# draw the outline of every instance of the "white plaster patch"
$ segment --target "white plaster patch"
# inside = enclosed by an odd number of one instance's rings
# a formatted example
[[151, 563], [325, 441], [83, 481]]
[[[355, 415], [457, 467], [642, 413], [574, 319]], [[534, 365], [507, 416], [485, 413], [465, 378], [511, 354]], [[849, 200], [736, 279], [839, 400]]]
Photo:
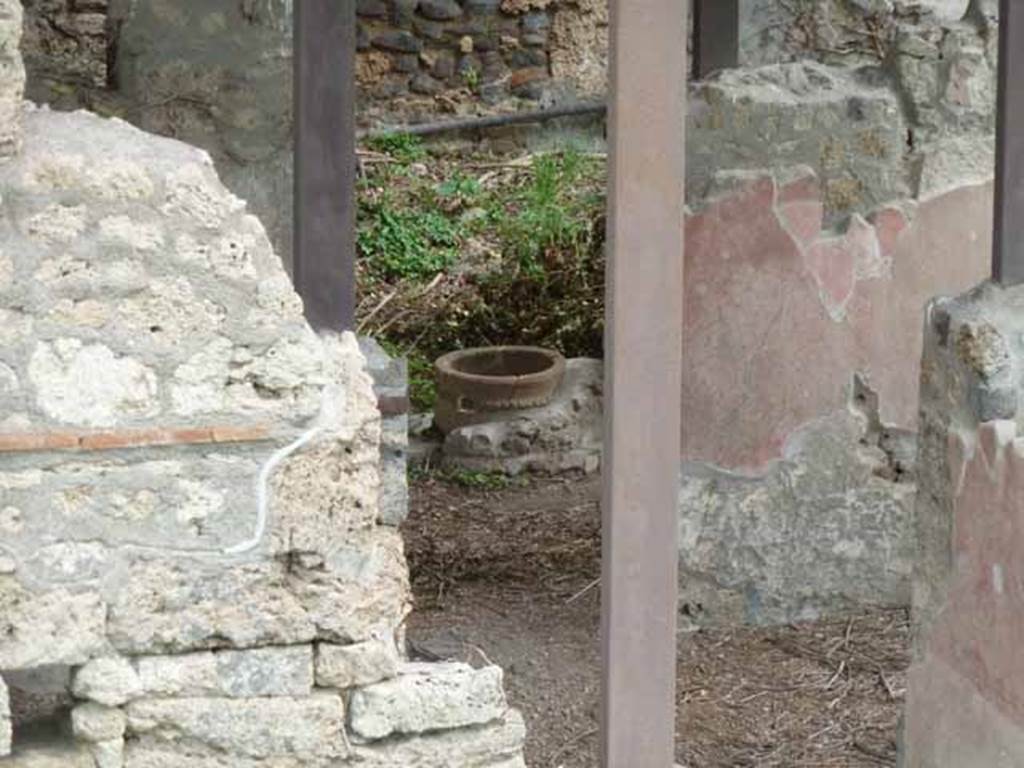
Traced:
[[87, 299], [79, 301], [65, 299], [57, 302], [49, 316], [51, 321], [78, 327], [97, 328], [102, 327], [109, 320], [112, 310], [108, 304], [92, 299]]
[[85, 206], [69, 206], [56, 204], [50, 206], [27, 220], [26, 225], [26, 232], [31, 238], [48, 245], [69, 243], [81, 235], [86, 230], [86, 218], [87, 212]]
[[43, 476], [41, 470], [27, 470], [22, 472], [10, 472], [0, 473], [0, 490], [24, 490], [38, 487], [42, 484]]
[[256, 277], [257, 273], [254, 265], [252, 251], [256, 244], [255, 239], [241, 232], [235, 232], [219, 239], [210, 252], [210, 263], [218, 274], [236, 279], [248, 278], [252, 279]]
[[49, 153], [39, 156], [33, 156], [34, 161], [30, 161], [24, 173], [23, 182], [26, 188], [33, 191], [46, 192], [71, 189], [80, 185], [85, 161], [83, 156], [75, 154]]
[[78, 278], [89, 280], [95, 279], [95, 272], [89, 264], [81, 260], [65, 255], [46, 260], [41, 262], [34, 274], [35, 279], [42, 283], [51, 283]]
[[205, 522], [223, 509], [225, 504], [224, 494], [199, 482], [188, 480], [183, 480], [178, 483], [179, 490], [185, 495], [177, 513], [177, 519], [183, 525], [193, 530], [197, 535], [201, 535], [205, 527]]
[[12, 345], [17, 342], [30, 337], [34, 330], [34, 318], [30, 315], [20, 311], [0, 308], [0, 345]]
[[175, 241], [174, 250], [175, 254], [179, 260], [188, 263], [195, 263], [199, 264], [208, 263], [211, 250], [209, 243], [204, 242], [200, 242], [190, 235], [186, 234], [182, 234], [177, 237]]
[[36, 346], [29, 365], [29, 376], [36, 389], [38, 405], [48, 417], [67, 423], [95, 427], [113, 427], [121, 419], [153, 416], [159, 413], [157, 378], [153, 371], [134, 359], [116, 356], [108, 347], [98, 344], [84, 346], [78, 339], [62, 339], [52, 344], [43, 342]]
[[23, 516], [21, 510], [12, 506], [0, 508], [0, 533], [7, 535], [16, 535], [21, 533], [24, 528]]
[[26, 413], [14, 413], [0, 421], [0, 432], [5, 432], [9, 433], [18, 432], [28, 432], [32, 427], [32, 421]]
[[215, 339], [175, 370], [175, 382], [172, 386], [171, 393], [174, 410], [178, 414], [188, 416], [200, 413], [218, 411], [226, 406], [227, 394], [223, 385], [227, 379], [232, 345], [228, 339], [221, 337]]
[[226, 317], [225, 310], [211, 301], [198, 298], [191, 283], [184, 277], [155, 279], [146, 293], [121, 303], [118, 309], [121, 321], [128, 324], [136, 334], [153, 333], [158, 334], [169, 343], [179, 344], [184, 340], [191, 340], [217, 331]]
[[18, 377], [15, 371], [10, 367], [0, 362], [0, 395], [8, 395], [16, 393], [20, 389], [20, 385]]
[[106, 217], [100, 223], [100, 235], [102, 240], [109, 244], [126, 246], [136, 251], [154, 251], [162, 247], [164, 240], [163, 235], [159, 227], [154, 224], [135, 221], [124, 215]]
[[14, 268], [13, 261], [10, 255], [2, 249], [0, 249], [0, 290], [4, 290], [10, 286], [13, 280]]
[[125, 202], [149, 198], [155, 191], [154, 183], [144, 168], [132, 161], [120, 160], [108, 165], [103, 165], [90, 169], [86, 184], [90, 194], [104, 200], [119, 202]]
[[54, 584], [77, 583], [96, 580], [107, 570], [108, 556], [106, 548], [100, 544], [63, 542], [39, 549], [29, 561], [33, 573], [38, 578]]
[[166, 180], [166, 200], [162, 211], [169, 216], [185, 216], [208, 228], [218, 228], [228, 215], [241, 211], [246, 206], [243, 202], [214, 181], [215, 177], [212, 170], [196, 164], [188, 164], [170, 173]]
[[265, 318], [267, 322], [280, 323], [281, 319], [297, 320], [302, 318], [303, 312], [303, 306], [302, 301], [295, 290], [290, 279], [285, 274], [278, 274], [270, 278], [261, 281], [258, 287], [258, 306], [266, 313], [259, 313]]

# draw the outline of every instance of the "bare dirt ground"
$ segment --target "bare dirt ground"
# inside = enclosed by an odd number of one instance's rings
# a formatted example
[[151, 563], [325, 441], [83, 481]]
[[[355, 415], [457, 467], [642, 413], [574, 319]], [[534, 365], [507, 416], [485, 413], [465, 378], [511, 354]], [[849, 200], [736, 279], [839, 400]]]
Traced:
[[[524, 712], [530, 729], [526, 761], [533, 768], [592, 768], [598, 764], [599, 627], [599, 479], [534, 479], [504, 487], [467, 487], [436, 476], [425, 476], [414, 481], [411, 517], [405, 531], [418, 606], [410, 621], [409, 636], [414, 653], [427, 659], [461, 659], [476, 664], [491, 662], [504, 666], [510, 701]], [[909, 622], [905, 611], [873, 611], [832, 621], [782, 627], [716, 629], [682, 634], [679, 643], [677, 757], [686, 768], [894, 766], [897, 721], [903, 701]]]

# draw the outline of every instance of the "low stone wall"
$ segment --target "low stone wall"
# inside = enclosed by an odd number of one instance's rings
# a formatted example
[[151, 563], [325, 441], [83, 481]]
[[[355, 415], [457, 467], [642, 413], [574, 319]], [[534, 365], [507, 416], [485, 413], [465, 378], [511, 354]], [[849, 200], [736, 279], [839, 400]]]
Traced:
[[[315, 335], [259, 221], [222, 185], [206, 152], [86, 113], [58, 113], [28, 106], [0, 124], [11, 150], [0, 171], [0, 615], [0, 767], [138, 768], [289, 766], [522, 766], [523, 723], [505, 702], [499, 668], [408, 664], [400, 641], [411, 598], [396, 511], [381, 507], [381, 415], [365, 359], [353, 335]], [[18, 24], [6, 24], [0, 51], [16, 51]], [[15, 98], [21, 85], [15, 77], [0, 83], [0, 99]], [[58, 684], [33, 699], [32, 673]], [[18, 2], [1, 1], [0, 20], [17, 19]]]
[[1010, 766], [1024, 763], [1024, 686], [1020, 674], [1020, 639], [1024, 634], [1024, 617], [1020, 597], [1024, 576], [1020, 554], [1024, 543], [1019, 520], [1024, 501], [1024, 441], [1021, 437], [1021, 373], [1024, 362], [1024, 290], [986, 285], [957, 298], [938, 300], [927, 311], [921, 391], [922, 416], [920, 490], [916, 511], [919, 555], [914, 580], [914, 659], [909, 677], [903, 767], [908, 768], [952, 768], [965, 765]]

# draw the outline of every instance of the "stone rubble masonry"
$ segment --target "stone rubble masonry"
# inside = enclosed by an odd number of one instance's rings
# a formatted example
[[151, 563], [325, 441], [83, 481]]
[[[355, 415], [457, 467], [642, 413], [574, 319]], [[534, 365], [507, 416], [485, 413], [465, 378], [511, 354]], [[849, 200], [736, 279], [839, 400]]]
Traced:
[[155, 743], [179, 743], [186, 755], [193, 744], [206, 749], [253, 759], [288, 759], [313, 761], [345, 758], [349, 752], [344, 737], [344, 704], [340, 694], [324, 692], [301, 698], [282, 697], [249, 699], [198, 698], [164, 699], [145, 699], [133, 702], [127, 707], [128, 729], [132, 736]]
[[[250, 698], [271, 696], [298, 697], [311, 695], [313, 684], [313, 650], [310, 645], [281, 648], [264, 648], [245, 651], [224, 651], [156, 657], [140, 657], [136, 662], [142, 695], [155, 698], [208, 697]], [[323, 686], [342, 688], [351, 686]]]
[[1019, 598], [1024, 572], [1020, 555], [1024, 540], [1020, 514], [1024, 504], [1024, 440], [1021, 429], [1024, 362], [1024, 287], [1003, 288], [988, 283], [955, 298], [935, 300], [927, 309], [921, 383], [921, 464], [916, 514], [919, 553], [914, 576], [913, 638], [914, 650], [909, 680], [902, 766], [906, 768], [951, 768], [964, 765], [1009, 766], [1024, 764], [1024, 683], [1021, 676], [1020, 638], [1024, 635], [1024, 609]]
[[315, 665], [316, 682], [319, 687], [345, 689], [370, 685], [398, 676], [401, 660], [397, 648], [393, 640], [371, 640], [365, 642], [344, 646], [322, 643], [317, 646]]
[[0, 161], [12, 156], [20, 150], [22, 133], [20, 116], [25, 85], [26, 73], [19, 51], [19, 45], [22, 33], [23, 15], [21, 4], [16, 0], [0, 0]]
[[4, 760], [0, 764], [5, 768], [117, 768], [116, 765], [100, 765], [94, 756], [93, 745], [85, 744], [70, 744], [39, 747], [21, 751]]
[[121, 709], [114, 707], [109, 707], [92, 702], [88, 702], [75, 707], [72, 712], [72, 726], [74, 735], [78, 739], [96, 744], [124, 739], [127, 722], [125, 712]]
[[[120, 120], [20, 105], [15, 118], [0, 117], [0, 134], [13, 136], [21, 123], [21, 149], [0, 164], [0, 667], [11, 678], [65, 668], [57, 699], [74, 703], [68, 743], [43, 744], [0, 757], [0, 768], [246, 768], [339, 768], [351, 761], [345, 701], [400, 672], [396, 645], [412, 598], [397, 513], [381, 514], [381, 414], [366, 360], [353, 334], [315, 334], [304, 320], [301, 303], [259, 220], [220, 182], [208, 153], [177, 141], [148, 134]], [[427, 734], [407, 746], [399, 736], [412, 721], [398, 699], [393, 740], [360, 744], [365, 763], [393, 754], [392, 768], [450, 765], [448, 754], [464, 754], [466, 768], [521, 761], [522, 731], [508, 707], [484, 709], [484, 687], [501, 700], [500, 671], [480, 671], [456, 686], [450, 667], [419, 668]], [[0, 56], [16, 44], [16, 31], [7, 23], [21, 6], [0, 0]], [[10, 749], [11, 721], [5, 687], [0, 686], [0, 752]], [[377, 719], [389, 716], [371, 695]], [[0, 77], [17, 71], [0, 60]], [[251, 4], [257, 17], [270, 6]]]
[[110, 657], [92, 660], [77, 670], [72, 682], [72, 693], [80, 699], [89, 700], [110, 707], [119, 707], [138, 697], [143, 689], [137, 672], [133, 665], [126, 659], [118, 657]]
[[396, 678], [355, 690], [350, 701], [350, 727], [355, 735], [368, 740], [378, 740], [397, 734], [420, 734], [436, 730], [486, 724], [503, 718], [509, 708], [503, 691], [501, 669], [493, 666], [476, 670], [464, 664], [429, 665], [410, 663], [401, 668]]
[[393, 768], [397, 766], [411, 766], [432, 768], [525, 768], [520, 746], [525, 738], [525, 726], [521, 715], [511, 709], [505, 718], [492, 724], [456, 731], [441, 732], [402, 739], [389, 739], [374, 745], [353, 744], [353, 755], [359, 759], [358, 765], [362, 768]]

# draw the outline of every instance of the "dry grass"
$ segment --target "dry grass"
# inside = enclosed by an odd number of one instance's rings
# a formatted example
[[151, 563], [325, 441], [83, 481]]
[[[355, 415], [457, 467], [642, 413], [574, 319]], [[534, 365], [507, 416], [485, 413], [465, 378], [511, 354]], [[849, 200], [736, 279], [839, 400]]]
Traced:
[[[413, 512], [405, 532], [419, 607], [409, 623], [412, 646], [428, 658], [460, 658], [477, 665], [488, 659], [503, 666], [512, 702], [525, 712], [530, 729], [527, 759], [531, 768], [591, 768], [597, 764], [597, 709], [600, 684], [598, 639], [600, 522], [597, 478], [537, 480], [483, 492], [428, 475], [413, 483]], [[908, 616], [904, 610], [877, 610], [835, 620], [772, 628], [709, 629], [680, 636], [677, 690], [678, 759], [688, 768], [821, 768], [894, 766], [896, 725], [903, 703], [909, 640]]]

